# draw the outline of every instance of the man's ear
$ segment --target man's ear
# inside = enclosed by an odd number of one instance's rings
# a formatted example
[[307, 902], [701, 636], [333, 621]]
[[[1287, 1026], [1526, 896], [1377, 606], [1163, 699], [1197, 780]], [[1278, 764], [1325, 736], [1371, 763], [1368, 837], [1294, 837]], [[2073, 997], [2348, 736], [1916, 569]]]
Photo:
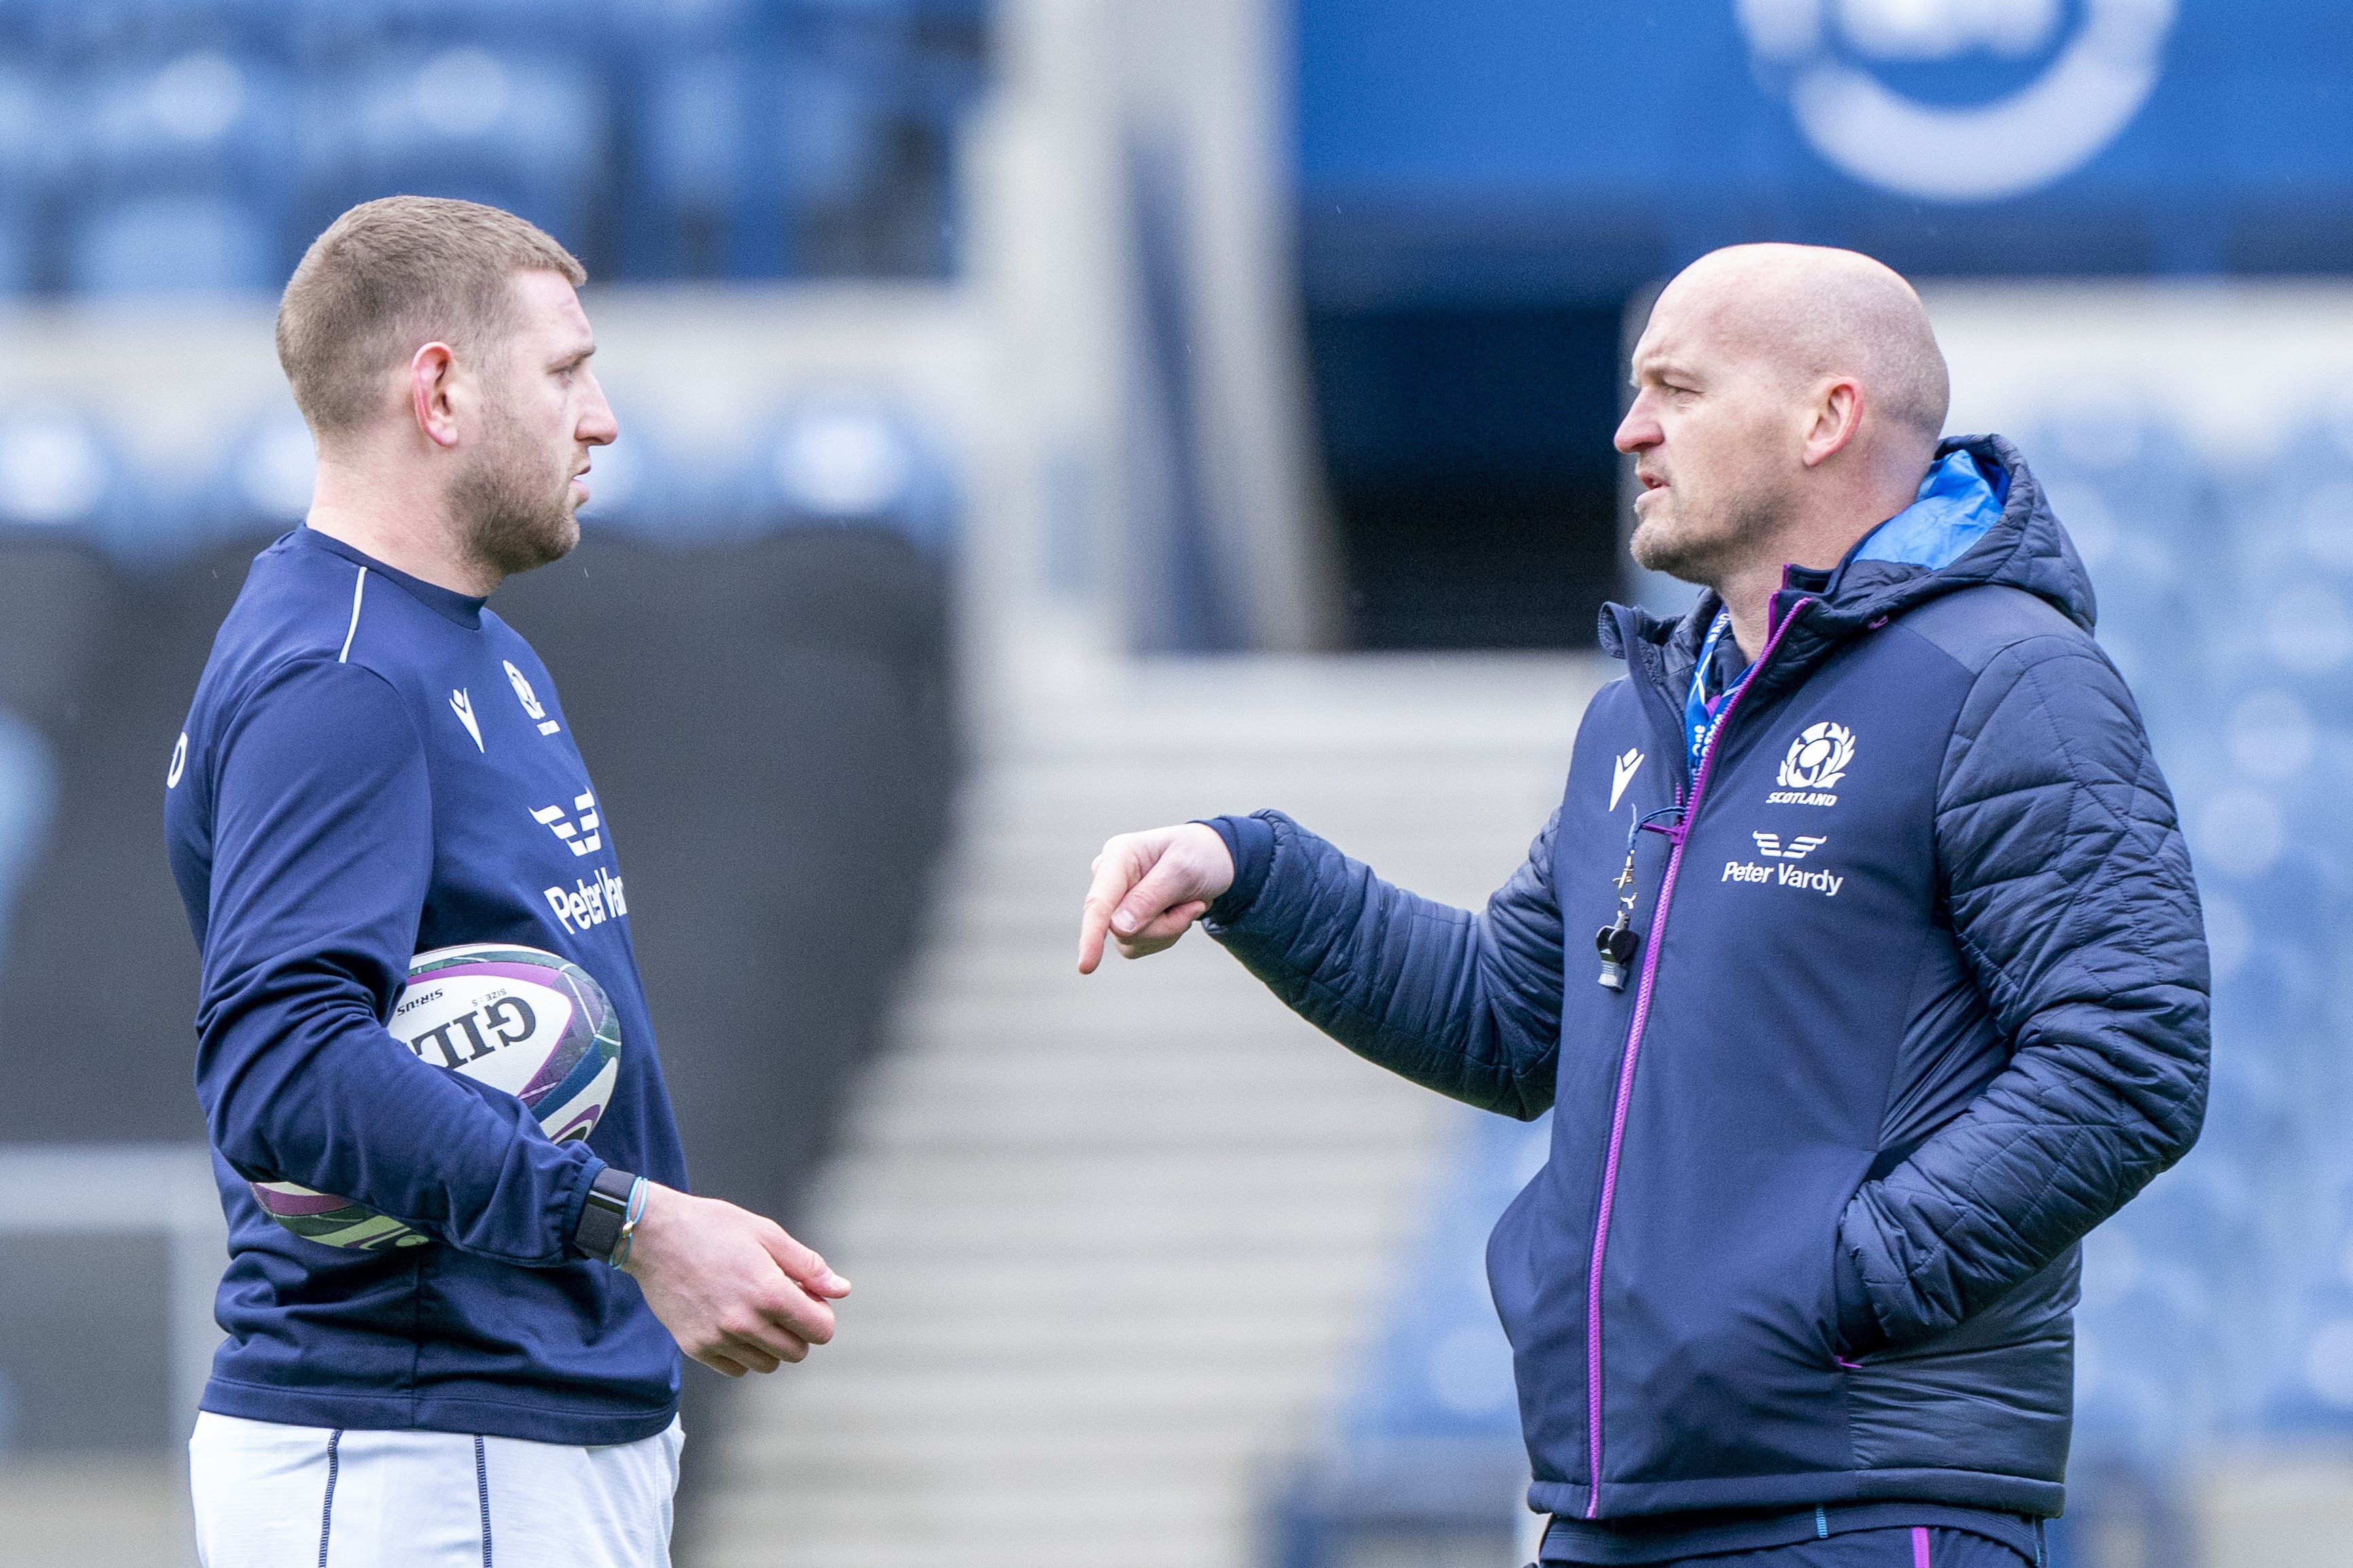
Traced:
[[1842, 376], [1822, 385], [1813, 405], [1800, 459], [1809, 468], [1816, 467], [1846, 447], [1859, 431], [1864, 410], [1864, 393], [1859, 382]]
[[428, 440], [444, 448], [454, 447], [459, 438], [454, 402], [457, 362], [448, 344], [435, 341], [418, 348], [409, 366], [409, 386], [413, 416], [418, 429]]

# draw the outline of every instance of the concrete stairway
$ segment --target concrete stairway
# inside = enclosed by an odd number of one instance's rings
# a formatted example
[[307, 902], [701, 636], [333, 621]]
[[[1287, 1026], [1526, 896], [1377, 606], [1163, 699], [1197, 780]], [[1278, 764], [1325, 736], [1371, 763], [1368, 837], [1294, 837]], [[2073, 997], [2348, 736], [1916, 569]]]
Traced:
[[1074, 971], [1076, 909], [1101, 840], [1120, 829], [1276, 804], [1411, 888], [1458, 902], [1475, 902], [1511, 871], [1556, 799], [1577, 714], [1603, 667], [1590, 658], [1473, 658], [1199, 661], [1143, 667], [997, 736], [967, 787], [960, 846], [941, 875], [933, 938], [913, 963], [891, 1054], [865, 1088], [803, 1233], [857, 1283], [836, 1344], [756, 1386], [725, 1449], [699, 1456], [724, 1478], [707, 1496], [695, 1568], [1243, 1568], [1253, 1562], [1252, 1508], [1288, 1455], [1312, 1437], [1396, 1247], [1418, 1219], [1428, 1177], [1458, 1110], [1354, 1058], [1297, 1020], [1198, 931], [1168, 954], [1082, 979]]

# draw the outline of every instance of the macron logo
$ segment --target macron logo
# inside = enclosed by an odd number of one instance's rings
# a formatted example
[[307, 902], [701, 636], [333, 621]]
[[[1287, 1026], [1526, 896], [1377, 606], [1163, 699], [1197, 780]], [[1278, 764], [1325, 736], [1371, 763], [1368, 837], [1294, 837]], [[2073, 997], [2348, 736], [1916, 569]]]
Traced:
[[1645, 759], [1639, 749], [1630, 748], [1625, 753], [1613, 759], [1613, 783], [1609, 809], [1614, 813], [1627, 787]]
[[558, 805], [534, 810], [531, 814], [534, 821], [549, 827], [557, 838], [565, 842], [575, 857], [584, 857], [601, 848], [599, 822], [592, 794], [583, 793], [575, 798], [573, 808], [580, 814], [576, 824], [568, 818], [563, 806]]
[[464, 689], [452, 689], [449, 698], [449, 706], [476, 744], [479, 752], [483, 750], [481, 735], [477, 720], [471, 708], [469, 693]]

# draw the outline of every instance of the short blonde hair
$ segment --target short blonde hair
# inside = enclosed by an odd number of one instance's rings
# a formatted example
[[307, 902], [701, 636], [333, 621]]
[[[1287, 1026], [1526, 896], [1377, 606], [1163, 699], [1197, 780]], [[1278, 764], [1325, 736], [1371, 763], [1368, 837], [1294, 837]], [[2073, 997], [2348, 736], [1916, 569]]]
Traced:
[[460, 351], [494, 345], [514, 320], [512, 278], [530, 270], [556, 272], [576, 287], [586, 280], [586, 269], [560, 243], [529, 222], [495, 207], [453, 199], [397, 195], [364, 203], [343, 213], [311, 244], [284, 290], [276, 325], [276, 350], [299, 409], [322, 438], [371, 424], [385, 406], [389, 373], [427, 342], [443, 342]]

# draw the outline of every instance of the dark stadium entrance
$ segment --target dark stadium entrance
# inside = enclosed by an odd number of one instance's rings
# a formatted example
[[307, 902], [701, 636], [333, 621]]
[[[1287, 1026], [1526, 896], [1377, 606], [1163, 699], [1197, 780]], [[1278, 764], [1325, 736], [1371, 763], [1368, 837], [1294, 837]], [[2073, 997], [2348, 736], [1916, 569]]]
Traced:
[[1609, 441], [1620, 415], [1620, 301], [1567, 306], [1309, 309], [1307, 332], [1323, 456], [1339, 536], [1351, 645], [1370, 649], [1544, 648], [1591, 646], [1599, 607], [1618, 592], [1618, 461]]

